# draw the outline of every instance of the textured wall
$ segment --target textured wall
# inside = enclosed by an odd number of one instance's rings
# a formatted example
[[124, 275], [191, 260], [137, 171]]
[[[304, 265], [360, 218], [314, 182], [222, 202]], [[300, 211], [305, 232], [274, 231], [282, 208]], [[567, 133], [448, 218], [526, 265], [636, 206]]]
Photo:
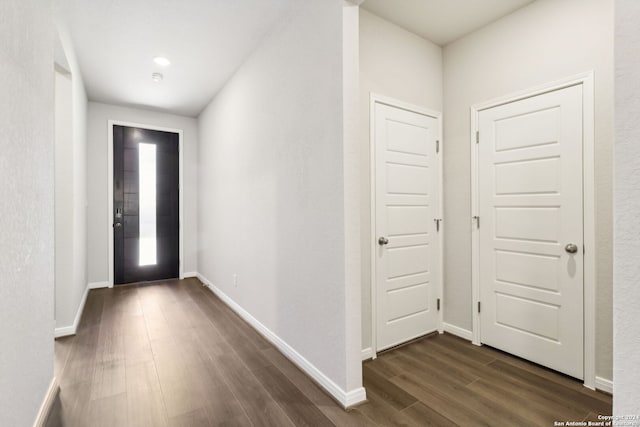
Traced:
[[640, 307], [640, 223], [637, 218], [640, 207], [640, 82], [638, 78], [640, 74], [640, 26], [640, 4], [635, 0], [616, 0], [616, 122], [615, 155], [615, 240], [614, 285], [615, 289], [614, 312], [615, 335], [614, 342], [614, 415], [640, 415], [640, 335], [638, 331], [638, 311]]
[[298, 352], [344, 390], [347, 383], [345, 323], [345, 271], [342, 97], [342, 5], [340, 0], [297, 2], [291, 14], [279, 24], [248, 59], [199, 117], [199, 272]]
[[362, 9], [360, 14], [360, 94], [361, 194], [362, 306], [362, 349], [371, 347], [371, 252], [370, 189], [370, 93], [375, 93], [433, 110], [441, 112], [443, 107], [442, 51], [440, 47]]
[[53, 59], [53, 28], [50, 15], [49, 2], [36, 0], [0, 1], [0, 130], [2, 134], [0, 141], [0, 213], [3, 226], [0, 248], [0, 317], [0, 421], [1, 426], [32, 426], [53, 376], [54, 246], [54, 182]]
[[114, 120], [183, 130], [184, 167], [183, 172], [183, 194], [184, 272], [197, 272], [197, 190], [198, 186], [197, 177], [198, 162], [197, 153], [198, 138], [196, 118], [187, 117], [133, 108], [116, 106], [89, 101], [87, 128], [87, 173], [88, 219], [87, 253], [88, 259], [88, 282], [105, 282], [109, 280], [108, 241], [108, 167], [107, 151], [108, 147], [108, 120]]
[[445, 295], [444, 304], [445, 322], [471, 330], [471, 269], [470, 126], [470, 106], [495, 98], [591, 70], [595, 76], [595, 148], [596, 214], [597, 303], [596, 332], [596, 374], [608, 380], [612, 375], [612, 172], [613, 130], [613, 0], [539, 0], [514, 13], [445, 47], [444, 52], [445, 110], [444, 114], [445, 174]]

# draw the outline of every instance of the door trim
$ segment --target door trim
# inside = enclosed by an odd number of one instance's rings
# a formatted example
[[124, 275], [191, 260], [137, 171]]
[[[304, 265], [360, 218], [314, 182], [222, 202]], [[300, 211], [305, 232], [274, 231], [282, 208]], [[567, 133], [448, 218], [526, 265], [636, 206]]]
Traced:
[[[385, 96], [370, 92], [370, 131], [369, 140], [370, 162], [370, 218], [371, 224], [370, 231], [371, 235], [369, 256], [371, 260], [371, 284], [370, 288], [371, 296], [371, 339], [372, 359], [377, 358], [377, 295], [376, 272], [376, 256], [377, 244], [375, 240], [376, 232], [376, 194], [375, 121], [375, 104], [382, 104], [416, 113], [434, 118], [438, 121], [438, 133], [437, 137], [440, 142], [440, 150], [437, 163], [439, 168], [440, 186], [439, 190], [440, 194], [439, 210], [436, 214], [439, 218], [443, 218], [443, 158], [444, 152], [442, 113]], [[443, 315], [444, 311], [443, 296], [443, 275], [444, 271], [443, 240], [446, 227], [443, 223], [438, 238], [438, 247], [440, 254], [439, 285], [437, 289], [441, 300], [441, 308], [438, 314], [437, 329], [439, 333], [443, 333]]]
[[108, 120], [108, 191], [108, 220], [107, 224], [109, 249], [108, 248], [109, 271], [109, 287], [113, 289], [114, 283], [114, 263], [113, 206], [113, 170], [114, 166], [113, 151], [113, 126], [115, 125], [167, 132], [178, 134], [179, 140], [179, 235], [179, 278], [183, 280], [184, 276], [183, 260], [184, 256], [183, 233], [183, 151], [183, 129], [168, 128], [117, 120]]
[[[595, 347], [596, 315], [596, 258], [595, 205], [594, 108], [594, 72], [590, 71], [547, 84], [539, 86], [471, 106], [470, 110], [471, 124], [470, 142], [471, 148], [471, 216], [479, 215], [479, 198], [478, 187], [479, 171], [478, 146], [475, 141], [479, 123], [478, 118], [480, 111], [550, 92], [582, 84], [583, 90], [583, 234], [585, 251], [584, 256], [584, 309], [583, 313], [584, 331], [584, 385], [591, 389], [595, 389], [596, 376], [595, 367], [596, 345]], [[470, 217], [472, 234], [472, 344], [481, 345], [480, 324], [479, 312], [475, 309], [480, 299], [480, 289], [479, 276], [480, 272], [479, 257], [480, 248], [479, 231]]]

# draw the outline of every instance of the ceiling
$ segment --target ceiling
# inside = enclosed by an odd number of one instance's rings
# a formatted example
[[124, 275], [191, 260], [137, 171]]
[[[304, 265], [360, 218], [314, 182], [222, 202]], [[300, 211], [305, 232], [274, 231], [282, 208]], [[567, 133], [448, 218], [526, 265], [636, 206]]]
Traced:
[[[159, 110], [193, 117], [197, 116], [272, 28], [287, 15], [298, 0], [190, 0], [186, 1], [158, 0], [55, 0], [56, 15], [71, 37], [89, 98], [94, 101]], [[497, 19], [533, 1], [529, 0], [366, 0], [362, 7], [433, 42], [444, 45]], [[153, 57], [166, 56], [172, 63], [164, 69], [153, 62]], [[163, 73], [162, 82], [154, 82], [150, 76], [155, 72]]]
[[534, 1], [535, 0], [366, 0], [361, 7], [418, 35], [442, 46], [452, 42]]
[[[186, 2], [166, 0], [56, 0], [56, 16], [66, 27], [72, 39], [89, 98], [93, 101], [163, 110], [182, 115], [197, 116], [257, 45], [264, 36], [290, 9], [295, 0], [190, 0]], [[172, 62], [166, 69], [156, 65], [152, 59], [160, 54]], [[159, 84], [150, 78], [153, 72], [161, 72], [165, 78]]]

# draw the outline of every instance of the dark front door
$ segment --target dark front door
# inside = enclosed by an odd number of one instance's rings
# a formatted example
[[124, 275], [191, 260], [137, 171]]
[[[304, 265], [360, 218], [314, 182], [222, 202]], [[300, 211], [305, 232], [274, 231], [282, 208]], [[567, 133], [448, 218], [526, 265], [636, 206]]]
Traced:
[[175, 133], [113, 125], [114, 157], [114, 210], [113, 214], [114, 250], [114, 283], [119, 284], [175, 278], [179, 277], [179, 156], [178, 152], [179, 136]]

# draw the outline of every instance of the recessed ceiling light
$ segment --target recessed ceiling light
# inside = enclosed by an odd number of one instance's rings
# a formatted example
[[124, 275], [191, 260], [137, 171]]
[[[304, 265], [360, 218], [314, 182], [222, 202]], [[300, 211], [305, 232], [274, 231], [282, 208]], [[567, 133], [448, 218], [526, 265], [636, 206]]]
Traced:
[[155, 72], [152, 75], [152, 80], [155, 82], [160, 82], [163, 80], [163, 76], [161, 73]]
[[171, 65], [171, 64], [170, 60], [165, 57], [161, 56], [158, 56], [153, 58], [154, 62], [158, 65], [164, 67]]

